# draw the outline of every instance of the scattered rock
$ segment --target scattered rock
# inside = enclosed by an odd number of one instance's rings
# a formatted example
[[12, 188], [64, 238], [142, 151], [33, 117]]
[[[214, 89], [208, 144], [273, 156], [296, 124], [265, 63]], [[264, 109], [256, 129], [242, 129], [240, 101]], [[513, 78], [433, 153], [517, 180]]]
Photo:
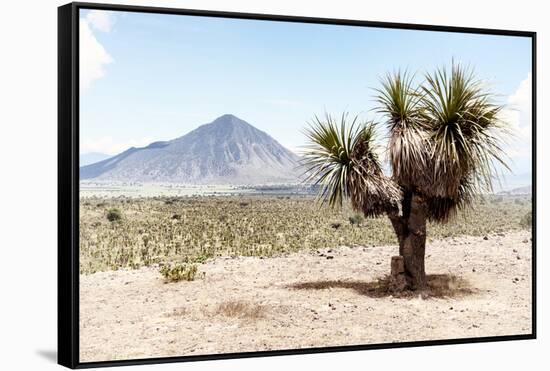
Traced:
[[327, 260], [335, 258], [333, 257], [335, 256], [331, 256], [327, 255], [326, 258]]
[[525, 239], [521, 242], [526, 243], [530, 242], [526, 239]]
[[516, 256], [517, 260], [521, 260], [521, 257], [518, 255]]
[[488, 240], [488, 236], [484, 236], [483, 238], [484, 240]]

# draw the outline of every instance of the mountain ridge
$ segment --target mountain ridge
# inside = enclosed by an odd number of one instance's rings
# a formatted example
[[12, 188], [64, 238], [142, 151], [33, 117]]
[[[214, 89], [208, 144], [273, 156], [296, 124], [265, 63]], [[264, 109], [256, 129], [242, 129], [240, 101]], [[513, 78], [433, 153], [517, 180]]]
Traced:
[[151, 182], [168, 182], [192, 184], [271, 184], [294, 183], [298, 181], [298, 156], [284, 147], [266, 133], [233, 115], [226, 114], [207, 124], [202, 125], [182, 136], [171, 140], [154, 142], [145, 147], [136, 148], [132, 147], [115, 156], [97, 163], [80, 167], [80, 180], [91, 180]]
[[79, 163], [81, 167], [84, 166], [99, 162], [109, 158], [113, 156], [104, 153], [98, 152], [87, 152], [85, 153], [80, 154], [79, 159]]

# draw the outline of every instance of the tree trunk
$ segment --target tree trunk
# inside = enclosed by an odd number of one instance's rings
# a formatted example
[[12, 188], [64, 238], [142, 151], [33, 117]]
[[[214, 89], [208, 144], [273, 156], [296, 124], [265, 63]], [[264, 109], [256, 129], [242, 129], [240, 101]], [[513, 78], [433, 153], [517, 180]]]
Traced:
[[395, 214], [388, 214], [399, 242], [399, 255], [403, 257], [404, 271], [406, 282], [406, 288], [412, 290], [421, 290], [427, 287], [427, 282], [425, 268], [426, 218], [425, 202], [422, 196], [418, 194], [410, 192], [406, 192], [403, 200], [402, 211], [402, 215]]

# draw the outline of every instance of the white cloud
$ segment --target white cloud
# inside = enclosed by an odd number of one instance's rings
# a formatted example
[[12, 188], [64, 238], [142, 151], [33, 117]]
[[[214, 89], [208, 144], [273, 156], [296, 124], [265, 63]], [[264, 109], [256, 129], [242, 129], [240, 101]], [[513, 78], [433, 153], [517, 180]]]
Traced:
[[501, 118], [509, 124], [515, 139], [513, 144], [507, 151], [509, 156], [514, 157], [522, 157], [531, 156], [532, 130], [532, 76], [530, 72], [527, 77], [520, 83], [516, 91], [507, 98], [507, 107], [503, 110]]
[[112, 63], [113, 59], [110, 55], [96, 38], [92, 29], [98, 30], [102, 32], [110, 32], [114, 23], [114, 18], [109, 12], [92, 10], [85, 17], [80, 19], [79, 35], [80, 49], [80, 88], [83, 92], [87, 90], [95, 80], [99, 79], [105, 75], [105, 65]]
[[143, 147], [153, 142], [153, 139], [148, 137], [137, 139], [131, 139], [127, 141], [123, 142], [118, 142], [114, 140], [112, 136], [105, 136], [99, 138], [83, 140], [80, 146], [80, 153], [83, 154], [92, 152], [105, 153], [103, 154], [113, 155], [118, 154], [126, 150], [131, 147]]
[[95, 10], [91, 10], [86, 16], [85, 18], [88, 22], [91, 27], [99, 31], [106, 32], [110, 32], [115, 22], [115, 18], [111, 11]]

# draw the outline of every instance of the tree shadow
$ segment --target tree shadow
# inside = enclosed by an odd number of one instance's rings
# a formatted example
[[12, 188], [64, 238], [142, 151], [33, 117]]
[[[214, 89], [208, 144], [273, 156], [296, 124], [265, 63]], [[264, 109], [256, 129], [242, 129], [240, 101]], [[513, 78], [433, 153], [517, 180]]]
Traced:
[[374, 298], [381, 298], [391, 296], [401, 298], [415, 298], [419, 296], [425, 299], [430, 298], [442, 298], [461, 297], [473, 294], [477, 291], [470, 286], [469, 282], [462, 278], [454, 275], [444, 274], [432, 274], [427, 276], [428, 285], [427, 289], [420, 291], [416, 291], [406, 290], [402, 292], [392, 292], [389, 287], [389, 276], [371, 282], [361, 281], [334, 280], [314, 281], [297, 283], [287, 286], [287, 288], [298, 290], [319, 290], [335, 288], [349, 289], [353, 290], [359, 294]]
[[49, 362], [57, 363], [57, 351], [55, 350], [37, 350], [36, 353], [47, 360], [51, 361]]

